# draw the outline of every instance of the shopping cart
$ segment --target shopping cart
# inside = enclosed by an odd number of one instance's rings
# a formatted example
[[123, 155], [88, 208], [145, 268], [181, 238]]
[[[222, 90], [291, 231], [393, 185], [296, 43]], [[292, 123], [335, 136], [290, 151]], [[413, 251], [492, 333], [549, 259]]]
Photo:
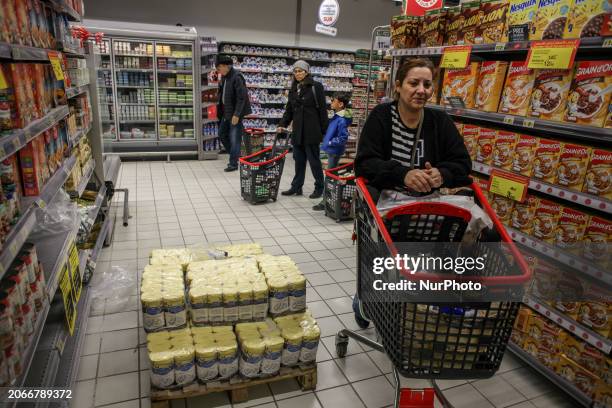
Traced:
[[239, 159], [240, 169], [241, 196], [251, 204], [263, 203], [271, 200], [276, 201], [277, 197], [286, 156], [288, 152], [286, 145], [279, 150], [277, 143], [278, 138], [275, 134], [273, 145], [250, 155]]
[[352, 219], [352, 203], [355, 190], [355, 186], [354, 163], [350, 163], [332, 169], [326, 170], [325, 189], [324, 195], [325, 207], [325, 215], [339, 222], [346, 220]]
[[256, 128], [246, 128], [242, 136], [241, 151], [241, 156], [247, 156], [259, 151], [264, 148], [264, 136], [265, 132], [264, 129]]
[[[499, 368], [521, 303], [513, 301], [466, 303], [410, 303], [403, 301], [388, 302], [390, 293], [370, 291], [367, 295], [368, 300], [358, 300], [358, 307], [374, 325], [378, 342], [358, 333], [344, 329], [337, 333], [335, 343], [338, 356], [345, 357], [350, 338], [387, 354], [393, 364], [396, 384], [395, 407], [434, 407], [434, 394], [447, 407], [451, 406], [435, 382], [436, 379], [471, 379], [492, 377]], [[399, 242], [418, 242], [424, 247], [423, 242], [436, 243], [446, 246], [461, 242], [471, 216], [471, 212], [450, 204], [438, 202], [418, 202], [394, 208], [381, 217], [363, 179], [358, 178], [355, 200], [355, 224], [357, 245], [358, 289], [370, 287], [379, 276], [372, 274], [372, 262], [375, 257], [393, 257], [398, 254]], [[521, 287], [529, 280], [531, 272], [477, 185], [470, 186], [476, 201], [492, 220], [494, 228], [483, 232], [472, 248], [478, 253], [479, 249], [486, 253], [485, 269], [481, 275], [469, 278], [478, 280], [491, 289]], [[399, 375], [414, 378], [429, 379], [433, 387], [419, 390], [401, 389]], [[502, 241], [499, 252], [491, 252], [491, 241]], [[425, 278], [427, 274], [419, 273], [419, 279]], [[408, 275], [410, 279], [418, 275]]]

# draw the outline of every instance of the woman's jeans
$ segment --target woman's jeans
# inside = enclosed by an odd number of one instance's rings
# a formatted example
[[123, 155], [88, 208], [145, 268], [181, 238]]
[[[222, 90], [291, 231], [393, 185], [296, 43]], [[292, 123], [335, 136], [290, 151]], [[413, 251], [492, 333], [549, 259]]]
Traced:
[[293, 145], [293, 155], [295, 163], [295, 175], [291, 184], [291, 189], [295, 191], [301, 190], [303, 186], [305, 178], [306, 164], [308, 162], [315, 181], [315, 191], [323, 192], [324, 182], [323, 171], [320, 156], [319, 144], [310, 144], [306, 145]]

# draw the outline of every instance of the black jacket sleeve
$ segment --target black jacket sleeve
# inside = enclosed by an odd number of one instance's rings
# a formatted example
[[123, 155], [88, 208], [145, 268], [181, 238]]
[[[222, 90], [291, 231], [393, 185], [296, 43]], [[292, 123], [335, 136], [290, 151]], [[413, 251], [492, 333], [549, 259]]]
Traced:
[[248, 93], [246, 85], [244, 78], [241, 74], [237, 73], [234, 79], [234, 89], [236, 97], [236, 102], [234, 111], [234, 115], [242, 118], [244, 112], [248, 97]]
[[359, 141], [355, 163], [356, 176], [364, 177], [369, 183], [379, 190], [404, 186], [404, 179], [409, 169], [398, 162], [394, 160], [386, 159], [384, 138], [391, 138], [390, 130], [384, 125], [385, 121], [385, 116], [382, 112], [386, 105], [378, 105], [369, 115], [364, 125]]
[[443, 187], [451, 188], [469, 185], [472, 179], [469, 176], [472, 166], [470, 157], [462, 137], [459, 133], [455, 125], [448, 115], [445, 112], [440, 119], [440, 130], [442, 137], [442, 142], [440, 147], [443, 151], [440, 156], [443, 160], [436, 164], [443, 178]]
[[277, 126], [285, 128], [289, 126], [293, 119], [293, 107], [291, 102], [291, 98], [289, 98], [285, 107], [285, 110], [283, 116], [279, 122]]
[[223, 109], [222, 98], [224, 87], [223, 89], [224, 84], [222, 79], [219, 83], [218, 88], [218, 99], [219, 97], [217, 104], [217, 119], [219, 119], [220, 120], [223, 116]]
[[315, 81], [314, 84], [315, 90], [316, 88], [317, 105], [319, 108], [319, 115], [320, 119], [321, 131], [322, 135], [325, 135], [329, 122], [326, 103], [325, 94], [325, 90], [323, 86], [320, 82]]

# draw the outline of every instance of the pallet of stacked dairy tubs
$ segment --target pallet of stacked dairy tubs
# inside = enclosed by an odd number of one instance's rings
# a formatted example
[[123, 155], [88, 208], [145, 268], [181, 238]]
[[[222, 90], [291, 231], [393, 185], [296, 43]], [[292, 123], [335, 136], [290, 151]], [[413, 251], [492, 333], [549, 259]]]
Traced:
[[[597, 5], [565, 5], [541, 3], [530, 10], [520, 10], [505, 2], [484, 2], [479, 5], [470, 3], [443, 12], [427, 13], [423, 22], [419, 48], [396, 48], [390, 51], [397, 68], [406, 57], [429, 57], [438, 68], [446, 48], [455, 45], [471, 45], [470, 62], [464, 67], [442, 68], [434, 78], [434, 92], [427, 108], [447, 112], [455, 122], [471, 155], [474, 177], [489, 190], [490, 200], [500, 219], [528, 257], [535, 277], [514, 332], [511, 350], [565, 391], [580, 405], [610, 407], [612, 396], [609, 379], [612, 343], [612, 277], [609, 270], [612, 238], [612, 149], [612, 116], [609, 110], [612, 94], [612, 62], [609, 58], [609, 39], [603, 21], [611, 14]], [[551, 70], [539, 66], [536, 58], [530, 58], [529, 48], [541, 47], [550, 54], [564, 45], [576, 56]], [[525, 189], [525, 194], [507, 194], [503, 180], [514, 180], [515, 189]], [[480, 14], [483, 21], [462, 25], [456, 21]]]
[[104, 147], [106, 152], [117, 153], [122, 156], [198, 156], [198, 144], [201, 140], [200, 98], [197, 94], [200, 88], [200, 41], [194, 28], [161, 26], [145, 24], [136, 24], [139, 34], [135, 36], [134, 25], [88, 20], [87, 29], [92, 32], [102, 32], [105, 36], [99, 46], [101, 50], [98, 79], [101, 90], [102, 125], [104, 129]]
[[217, 159], [221, 144], [218, 134], [218, 123], [216, 107], [218, 99], [217, 93], [219, 80], [216, 65], [218, 45], [215, 37], [201, 37], [201, 82], [202, 128], [202, 143], [200, 147], [200, 159], [211, 160]]
[[351, 82], [354, 75], [353, 68], [355, 57], [353, 52], [306, 48], [302, 47], [288, 47], [239, 43], [221, 42], [219, 46], [219, 53], [230, 56], [234, 59], [234, 68], [240, 71], [244, 75], [252, 105], [253, 114], [245, 118], [244, 127], [261, 128], [266, 130], [265, 145], [270, 146], [273, 141], [273, 134], [276, 130], [276, 126], [282, 117], [287, 100], [287, 96], [293, 80], [292, 67], [297, 60], [302, 59], [310, 64], [312, 77], [323, 84], [326, 92], [326, 99], [329, 104], [332, 93], [338, 91], [353, 93], [353, 86]]

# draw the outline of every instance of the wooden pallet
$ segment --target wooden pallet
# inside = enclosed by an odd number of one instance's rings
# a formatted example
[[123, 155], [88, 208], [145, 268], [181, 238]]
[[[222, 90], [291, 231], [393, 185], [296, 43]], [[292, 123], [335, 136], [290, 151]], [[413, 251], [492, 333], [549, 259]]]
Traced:
[[247, 379], [237, 376], [225, 381], [210, 382], [205, 384], [196, 383], [185, 386], [183, 388], [174, 390], [161, 390], [152, 388], [150, 394], [150, 398], [152, 402], [152, 408], [170, 408], [170, 400], [190, 398], [204, 395], [215, 392], [221, 392], [226, 391], [230, 393], [231, 401], [234, 403], [249, 401], [248, 388], [262, 384], [271, 383], [287, 379], [295, 378], [300, 385], [302, 390], [314, 390], [317, 382], [317, 371], [316, 364], [311, 366], [295, 367], [291, 368], [287, 367], [281, 367], [279, 374], [269, 377], [251, 379]]

